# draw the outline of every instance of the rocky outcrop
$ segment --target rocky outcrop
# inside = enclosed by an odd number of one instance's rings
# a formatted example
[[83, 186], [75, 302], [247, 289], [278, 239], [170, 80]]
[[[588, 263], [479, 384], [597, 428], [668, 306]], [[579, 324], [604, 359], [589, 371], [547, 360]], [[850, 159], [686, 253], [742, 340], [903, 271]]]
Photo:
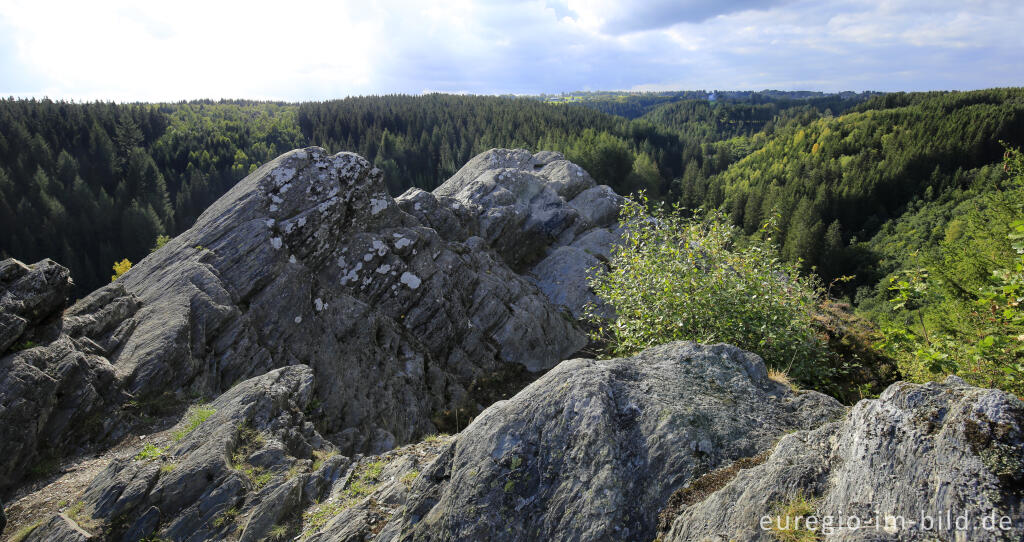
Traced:
[[832, 540], [992, 540], [1019, 541], [1024, 533], [1024, 402], [1003, 392], [969, 386], [954, 376], [941, 384], [894, 383], [878, 400], [860, 401], [842, 421], [785, 436], [761, 465], [740, 471], [718, 491], [673, 510], [660, 539], [666, 541], [712, 540], [775, 541], [770, 528], [797, 531], [796, 514], [784, 506], [798, 498], [811, 504], [801, 513], [818, 518], [812, 527]]
[[815, 392], [795, 393], [768, 378], [760, 358], [732, 347], [679, 343], [646, 351], [633, 358], [600, 361], [580, 359], [564, 362], [512, 399], [492, 405], [456, 438], [440, 437], [371, 457], [338, 455], [305, 418], [316, 386], [312, 369], [302, 365], [275, 370], [239, 384], [202, 409], [208, 416], [196, 424], [196, 410], [185, 416], [176, 428], [185, 435], [165, 449], [140, 442], [138, 456], [114, 461], [82, 496], [74, 518], [56, 517], [33, 532], [43, 540], [72, 528], [109, 540], [136, 540], [152, 536], [174, 540], [220, 540], [233, 533], [241, 540], [260, 540], [274, 533], [304, 534], [310, 540], [475, 540], [652, 539], [658, 511], [674, 489], [708, 470], [767, 449], [785, 432], [809, 428], [841, 415], [845, 409], [834, 400]]
[[135, 298], [117, 286], [93, 294], [69, 310], [64, 310], [71, 282], [67, 269], [49, 260], [28, 266], [11, 259], [1, 262], [4, 292], [0, 296], [3, 319], [15, 323], [9, 352], [0, 359], [0, 492], [4, 492], [25, 475], [46, 471], [58, 456], [80, 453], [85, 445], [124, 435], [125, 425], [118, 415], [119, 405], [129, 398], [117, 385], [114, 369], [106, 357], [116, 350], [123, 335], [130, 332], [132, 324], [128, 318], [138, 306]]
[[[47, 541], [66, 531], [80, 531], [109, 540], [142, 540], [159, 530], [164, 539], [220, 540], [239, 529], [240, 521], [255, 513], [257, 518], [248, 530], [241, 530], [243, 540], [261, 539], [279, 519], [297, 510], [301, 502], [321, 497], [322, 489], [342, 473], [349, 463], [344, 458], [330, 456], [331, 447], [304, 416], [313, 394], [313, 374], [308, 366], [297, 365], [268, 372], [239, 384], [209, 404], [192, 409], [176, 427], [175, 442], [166, 447], [140, 442], [138, 456], [113, 461], [94, 481], [74, 507], [74, 519], [64, 514], [37, 528], [31, 536]], [[316, 455], [327, 459], [317, 462]]]
[[73, 285], [69, 270], [48, 259], [31, 266], [26, 265], [13, 259], [0, 260], [0, 355], [14, 349], [23, 349], [52, 338], [55, 330], [45, 325], [59, 319], [60, 313], [65, 306], [67, 297]]
[[[311, 148], [287, 153], [250, 174], [204, 213], [193, 227], [141, 261], [117, 281], [93, 293], [60, 315], [70, 282], [66, 269], [47, 261], [28, 267], [9, 259], [2, 266], [3, 344], [35, 346], [6, 355], [0, 397], [6, 407], [0, 414], [0, 492], [9, 487], [27, 467], [55, 449], [65, 453], [119, 434], [119, 404], [146, 404], [170, 393], [180, 402], [196, 396], [216, 397], [234, 383], [285, 366], [308, 364], [317, 375], [313, 413], [325, 435], [346, 453], [383, 451], [454, 424], [443, 415], [458, 409], [474, 414], [487, 405], [469, 392], [477, 381], [515, 366], [542, 372], [586, 345], [588, 338], [573, 316], [587, 297], [586, 267], [599, 262], [591, 255], [559, 284], [551, 276], [569, 264], [544, 267], [545, 258], [577, 243], [598, 254], [614, 241], [614, 213], [589, 222], [570, 203], [595, 184], [587, 174], [555, 153], [494, 150], [477, 157], [433, 194], [411, 191], [396, 201], [387, 194], [379, 171], [357, 155]], [[35, 428], [26, 439], [18, 434], [26, 424]], [[611, 206], [620, 201], [609, 192]]]
[[[1024, 405], [1018, 398], [951, 379], [942, 384], [894, 384], [882, 396], [847, 409], [830, 397], [771, 380], [760, 357], [728, 345], [668, 344], [620, 360], [568, 359], [588, 341], [577, 318], [596, 303], [586, 275], [607, 260], [620, 235], [616, 219], [621, 199], [556, 153], [494, 150], [477, 157], [433, 193], [412, 189], [394, 200], [385, 193], [379, 171], [357, 155], [310, 148], [285, 154], [244, 179], [180, 235], [114, 282], [65, 309], [68, 271], [49, 260], [30, 266], [11, 260], [0, 262], [0, 492], [7, 496], [22, 476], [61, 454], [106, 450], [62, 504], [28, 519], [24, 502], [8, 510], [27, 540], [358, 540], [772, 540], [772, 517], [901, 518], [897, 526], [822, 532], [828, 540], [1020, 540], [1024, 524]], [[443, 414], [487, 407], [482, 390], [535, 379], [532, 384], [463, 423], [452, 424]], [[164, 430], [139, 435], [138, 412], [153, 408], [174, 413]], [[454, 425], [455, 436], [430, 434]], [[974, 522], [959, 531], [958, 516]]]
[[[416, 480], [373, 540], [653, 540], [658, 512], [676, 488], [717, 467], [770, 448], [785, 432], [811, 428], [843, 415], [842, 405], [817, 392], [795, 392], [767, 378], [766, 369], [758, 357], [727, 345], [702, 346], [691, 343], [677, 343], [648, 350], [631, 358], [604, 360], [576, 359], [564, 362], [510, 400], [496, 403], [474, 420]], [[315, 540], [364, 540], [346, 533], [369, 531], [356, 517], [329, 523]]]

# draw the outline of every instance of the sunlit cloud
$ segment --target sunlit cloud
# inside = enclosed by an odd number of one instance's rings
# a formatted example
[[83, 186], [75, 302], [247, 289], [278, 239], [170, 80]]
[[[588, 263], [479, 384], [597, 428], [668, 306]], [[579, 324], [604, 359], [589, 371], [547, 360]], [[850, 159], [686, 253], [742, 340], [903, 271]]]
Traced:
[[127, 101], [205, 98], [326, 99], [361, 94], [418, 93], [424, 90], [481, 93], [547, 93], [585, 89], [728, 89], [801, 88], [828, 90], [981, 88], [1024, 84], [1023, 39], [1019, 30], [1024, 22], [1024, 3], [1012, 1], [788, 0], [746, 0], [735, 2], [700, 0], [633, 2], [558, 0], [489, 1], [475, 0], [353, 2], [308, 2], [296, 7], [266, 0], [241, 3], [188, 0], [176, 2], [59, 2], [4, 0], [0, 5], [0, 94]]

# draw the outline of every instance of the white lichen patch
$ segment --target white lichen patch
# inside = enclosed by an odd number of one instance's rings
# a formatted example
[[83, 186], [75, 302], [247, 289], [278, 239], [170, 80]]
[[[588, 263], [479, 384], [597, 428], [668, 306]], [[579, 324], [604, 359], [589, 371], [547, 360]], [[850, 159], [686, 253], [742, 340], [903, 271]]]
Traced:
[[271, 174], [275, 187], [280, 187], [289, 182], [293, 178], [297, 171], [296, 168], [290, 167], [279, 167]]
[[320, 312], [326, 308], [327, 308], [327, 304], [323, 302], [321, 298], [316, 298], [314, 301], [314, 305], [316, 312]]
[[364, 255], [363, 260], [366, 262], [368, 262], [372, 260], [373, 259], [373, 255], [372, 253], [368, 253]]
[[275, 237], [271, 239], [271, 246], [275, 249], [280, 249], [282, 246], [283, 242], [281, 238], [279, 237]]
[[269, 208], [269, 209], [271, 212], [275, 212], [278, 210], [278, 206], [274, 204], [271, 204]]
[[296, 256], [292, 255], [289, 258], [289, 263], [294, 264], [298, 263], [297, 262]]
[[411, 273], [407, 272], [403, 272], [400, 278], [400, 282], [404, 284], [410, 288], [414, 290], [418, 288], [421, 283], [421, 279], [417, 276]]
[[301, 323], [302, 322], [302, 318], [301, 316], [297, 316], [294, 318], [294, 322], [297, 324]]
[[385, 264], [380, 266], [374, 271], [379, 274], [384, 274], [388, 273], [391, 269], [391, 267], [389, 264]]
[[372, 244], [372, 249], [377, 252], [377, 255], [382, 256], [386, 254], [388, 249], [386, 244], [380, 240], [374, 240]]
[[370, 211], [371, 215], [375, 215], [379, 213], [388, 207], [389, 203], [387, 199], [381, 198], [370, 198]]
[[362, 262], [358, 262], [354, 268], [350, 270], [347, 274], [340, 279], [341, 285], [346, 285], [350, 282], [357, 281], [359, 277], [358, 276], [358, 272], [362, 269], [363, 265]]
[[274, 219], [267, 219], [265, 222], [266, 226], [269, 228], [273, 228], [275, 221]]
[[395, 243], [395, 249], [401, 249], [412, 244], [412, 242], [410, 239], [403, 237], [399, 237]]
[[297, 222], [298, 227], [303, 227], [306, 223], [306, 218], [304, 217], [300, 217]]
[[271, 199], [274, 204], [281, 204], [283, 201], [283, 199], [275, 194], [271, 194]]
[[337, 263], [338, 267], [343, 268], [347, 267], [347, 263], [345, 257], [343, 256], [339, 256]]

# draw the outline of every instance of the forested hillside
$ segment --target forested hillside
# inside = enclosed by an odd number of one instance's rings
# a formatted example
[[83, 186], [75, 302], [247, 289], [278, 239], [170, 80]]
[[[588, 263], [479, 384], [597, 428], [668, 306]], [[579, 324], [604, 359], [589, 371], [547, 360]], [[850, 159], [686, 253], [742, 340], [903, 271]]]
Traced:
[[[236, 101], [147, 104], [78, 103], [8, 99], [0, 101], [0, 253], [31, 261], [51, 256], [72, 269], [81, 295], [110, 280], [112, 263], [125, 258], [136, 261], [146, 254], [160, 234], [175, 235], [190, 226], [201, 211], [255, 167], [288, 149], [310, 145], [361, 153], [383, 169], [394, 195], [414, 186], [430, 189], [441, 183], [472, 156], [493, 146], [559, 150], [623, 194], [642, 188], [656, 198], [678, 199], [671, 179], [711, 176], [761, 145], [776, 127], [815, 119], [827, 110], [791, 97], [776, 105], [772, 96], [754, 93], [709, 104], [702, 93], [675, 93], [672, 98], [701, 98], [664, 104], [642, 119], [631, 120], [578, 105], [553, 104], [530, 98], [438, 95], [369, 97], [300, 104]], [[643, 95], [604, 96], [646, 111], [651, 104]], [[688, 110], [684, 118], [674, 111]]]
[[[138, 262], [163, 235], [174, 235], [189, 227], [203, 209], [254, 168], [288, 149], [310, 145], [361, 153], [383, 170], [390, 190], [396, 195], [413, 186], [432, 190], [475, 154], [494, 146], [558, 150], [622, 194], [644, 189], [653, 200], [722, 210], [749, 234], [774, 217], [782, 256], [820, 275], [832, 294], [847, 299], [886, 331], [885, 348], [903, 361], [929, 359], [927, 366], [905, 366], [921, 378], [949, 371], [975, 375], [975, 381], [1012, 388], [1006, 369], [983, 365], [978, 348], [954, 348], [1010, 333], [993, 311], [1006, 308], [991, 293], [993, 275], [1017, 265], [1011, 239], [1024, 195], [1007, 173], [1003, 152], [1024, 145], [1024, 89], [994, 89], [974, 92], [902, 94], [717, 93], [711, 101], [704, 92], [644, 95], [593, 93], [562, 99], [440, 95], [367, 97], [297, 104], [253, 102], [195, 102], [171, 104], [74, 103], [11, 99], [0, 101], [0, 254], [34, 262], [48, 256], [72, 268], [79, 296], [110, 280], [112, 264], [125, 258]], [[1011, 367], [1021, 359], [1015, 342], [1004, 342], [984, 354]]]
[[854, 113], [788, 125], [766, 144], [720, 175], [696, 183], [684, 178], [680, 187], [686, 203], [725, 208], [736, 224], [753, 233], [768, 218], [777, 214], [783, 253], [790, 261], [802, 257], [808, 269], [815, 267], [827, 282], [842, 275], [857, 274], [855, 285], [871, 284], [879, 278], [872, 247], [861, 242], [870, 240], [887, 221], [896, 219], [916, 206], [972, 187], [984, 191], [999, 181], [1005, 144], [1018, 148], [1024, 141], [1024, 89], [998, 89], [964, 93], [895, 94], [877, 97], [857, 107]]

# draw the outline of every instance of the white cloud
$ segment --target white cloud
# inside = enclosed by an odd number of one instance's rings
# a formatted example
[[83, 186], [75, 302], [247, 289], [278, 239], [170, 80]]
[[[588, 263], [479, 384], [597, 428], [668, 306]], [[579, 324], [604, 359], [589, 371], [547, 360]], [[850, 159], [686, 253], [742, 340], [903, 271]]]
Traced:
[[1012, 1], [808, 0], [745, 0], [731, 4], [701, 0], [631, 2], [559, 0], [483, 1], [478, 0], [354, 2], [310, 2], [294, 7], [264, 0], [236, 3], [189, 0], [174, 3], [117, 1], [93, 3], [3, 0], [0, 9], [0, 94], [43, 95], [80, 99], [171, 100], [206, 97], [217, 98], [325, 99], [354, 94], [435, 91], [538, 93], [584, 89], [677, 88], [818, 88], [826, 90], [963, 88], [1022, 84], [1024, 3]]

